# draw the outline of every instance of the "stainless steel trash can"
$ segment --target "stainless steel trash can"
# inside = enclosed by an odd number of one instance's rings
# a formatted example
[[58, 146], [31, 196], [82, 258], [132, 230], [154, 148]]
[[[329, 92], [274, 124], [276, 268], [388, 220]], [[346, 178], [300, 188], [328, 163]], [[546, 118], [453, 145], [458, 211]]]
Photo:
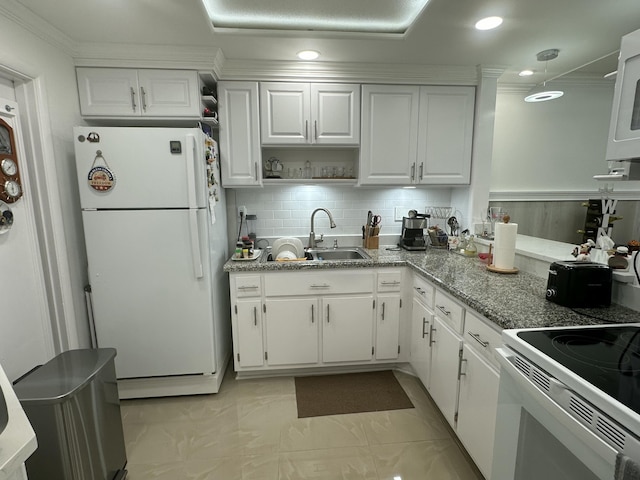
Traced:
[[66, 351], [14, 383], [14, 390], [36, 434], [38, 445], [36, 452], [25, 462], [29, 480], [121, 480], [126, 478], [126, 455], [114, 361], [116, 350], [111, 348]]

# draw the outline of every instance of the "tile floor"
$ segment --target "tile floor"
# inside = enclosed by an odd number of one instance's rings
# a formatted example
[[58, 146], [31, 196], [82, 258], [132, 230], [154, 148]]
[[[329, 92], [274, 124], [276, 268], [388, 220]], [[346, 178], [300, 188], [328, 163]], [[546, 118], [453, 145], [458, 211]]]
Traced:
[[165, 479], [180, 480], [291, 480], [303, 479], [324, 480], [419, 480], [482, 480], [454, 441], [434, 406], [416, 378], [397, 371], [396, 376], [414, 404], [414, 409], [297, 419], [294, 377], [247, 380], [235, 380], [233, 371], [228, 370], [219, 393], [214, 395], [152, 399], [126, 400], [122, 402], [122, 414], [128, 460], [129, 480]]

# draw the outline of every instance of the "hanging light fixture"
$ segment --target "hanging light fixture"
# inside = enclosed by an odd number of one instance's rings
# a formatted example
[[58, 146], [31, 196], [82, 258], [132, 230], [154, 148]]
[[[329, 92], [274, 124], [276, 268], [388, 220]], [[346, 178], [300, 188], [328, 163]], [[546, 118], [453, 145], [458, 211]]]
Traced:
[[[546, 79], [541, 86], [537, 86], [532, 89], [525, 98], [524, 100], [529, 103], [546, 101], [558, 98], [563, 96], [564, 92], [561, 90], [549, 88], [546, 87]], [[547, 71], [547, 61], [557, 58], [559, 51], [558, 49], [549, 49], [539, 52], [537, 55], [537, 61], [545, 61], [545, 78]]]

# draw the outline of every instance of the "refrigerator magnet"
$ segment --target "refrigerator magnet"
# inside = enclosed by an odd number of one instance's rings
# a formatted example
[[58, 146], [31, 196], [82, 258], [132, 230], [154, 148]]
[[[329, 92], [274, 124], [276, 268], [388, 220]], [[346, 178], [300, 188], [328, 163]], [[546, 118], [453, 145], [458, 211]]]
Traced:
[[[88, 183], [90, 187], [99, 192], [106, 192], [112, 189], [115, 185], [115, 176], [109, 167], [100, 150], [98, 150], [91, 168], [88, 175]], [[95, 165], [100, 158], [104, 165]]]

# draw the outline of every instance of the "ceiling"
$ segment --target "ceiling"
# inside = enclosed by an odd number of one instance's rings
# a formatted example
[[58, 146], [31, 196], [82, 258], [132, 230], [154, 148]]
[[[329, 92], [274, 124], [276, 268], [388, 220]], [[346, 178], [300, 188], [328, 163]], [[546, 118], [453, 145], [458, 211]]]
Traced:
[[[621, 36], [640, 28], [640, 0], [431, 0], [403, 39], [367, 35], [309, 32], [249, 32], [223, 33], [214, 31], [200, 0], [58, 0], [15, 0], [65, 34], [74, 44], [129, 44], [219, 47], [227, 60], [294, 61], [296, 52], [303, 49], [314, 49], [321, 52], [320, 62], [373, 65], [422, 66], [474, 67], [478, 65], [505, 67], [505, 72], [499, 82], [533, 84], [577, 69], [579, 73], [602, 75], [616, 69], [616, 59]], [[480, 32], [473, 28], [475, 21], [488, 15], [500, 15], [506, 20], [497, 30]], [[545, 63], [536, 61], [536, 52], [557, 47], [560, 51], [558, 58], [548, 62], [545, 75]], [[525, 68], [533, 69], [537, 74], [525, 80], [516, 74]]]

